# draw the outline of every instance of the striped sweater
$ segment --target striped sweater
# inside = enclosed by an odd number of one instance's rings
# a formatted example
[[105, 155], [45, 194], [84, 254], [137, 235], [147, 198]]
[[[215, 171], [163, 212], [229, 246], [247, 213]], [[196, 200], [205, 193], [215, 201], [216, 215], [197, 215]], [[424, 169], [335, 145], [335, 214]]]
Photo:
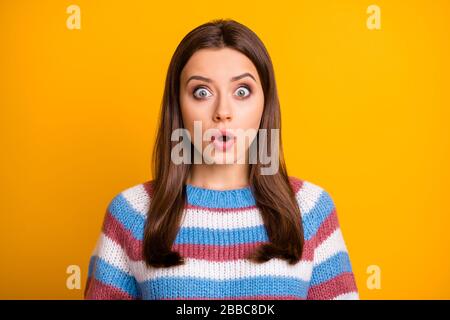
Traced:
[[151, 201], [152, 181], [145, 182], [122, 191], [111, 200], [105, 214], [100, 235], [89, 262], [88, 276], [84, 293], [86, 299], [271, 299], [359, 299], [358, 292], [348, 252], [340, 227], [334, 203], [328, 192], [319, 186], [291, 176], [290, 181], [301, 211], [305, 240], [302, 260], [291, 266], [287, 261], [275, 258], [260, 264], [245, 259], [246, 255], [257, 246], [269, 239], [259, 210], [256, 206], [250, 187], [228, 190], [213, 190], [186, 184], [187, 203], [183, 211], [182, 222], [172, 248], [184, 257], [185, 264], [166, 268], [146, 267], [142, 254], [143, 235], [147, 210]]

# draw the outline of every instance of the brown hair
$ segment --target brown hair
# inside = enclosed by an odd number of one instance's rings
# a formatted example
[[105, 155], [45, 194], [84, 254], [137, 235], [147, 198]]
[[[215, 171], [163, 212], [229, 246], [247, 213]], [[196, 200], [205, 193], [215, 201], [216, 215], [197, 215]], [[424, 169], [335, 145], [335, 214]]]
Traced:
[[[171, 150], [178, 142], [170, 140], [173, 130], [184, 127], [181, 115], [179, 100], [180, 74], [184, 66], [195, 51], [204, 48], [232, 48], [246, 55], [254, 64], [261, 80], [264, 96], [264, 107], [259, 129], [267, 129], [267, 141], [271, 141], [271, 129], [281, 129], [280, 107], [272, 63], [265, 46], [255, 33], [245, 26], [233, 20], [218, 19], [196, 27], [183, 38], [173, 55], [168, 69], [162, 102], [159, 127], [153, 152], [153, 167], [152, 195], [145, 227], [143, 245], [143, 256], [147, 266], [166, 267], [183, 264], [184, 260], [179, 253], [171, 249], [179, 229], [183, 210], [186, 203], [186, 182], [191, 164], [174, 164], [171, 160]], [[275, 257], [287, 260], [292, 265], [301, 259], [304, 243], [304, 236], [300, 210], [285, 165], [280, 133], [279, 138], [279, 170], [274, 175], [260, 175], [261, 165], [259, 161], [255, 164], [250, 164], [249, 177], [250, 186], [257, 206], [260, 210], [270, 242], [259, 245], [247, 258], [255, 262], [261, 263]], [[271, 155], [270, 142], [266, 149]]]

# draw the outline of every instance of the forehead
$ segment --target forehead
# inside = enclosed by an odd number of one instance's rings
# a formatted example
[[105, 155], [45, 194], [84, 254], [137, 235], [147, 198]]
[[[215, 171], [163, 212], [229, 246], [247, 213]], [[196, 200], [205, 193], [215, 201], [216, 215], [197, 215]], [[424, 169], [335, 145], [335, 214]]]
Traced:
[[181, 76], [181, 81], [186, 81], [191, 75], [201, 75], [218, 81], [223, 80], [229, 81], [231, 77], [239, 75], [246, 72], [250, 72], [259, 82], [258, 74], [256, 68], [252, 62], [247, 56], [236, 50], [229, 48], [212, 49], [208, 48], [206, 49], [201, 49], [195, 52], [188, 61], [182, 71]]

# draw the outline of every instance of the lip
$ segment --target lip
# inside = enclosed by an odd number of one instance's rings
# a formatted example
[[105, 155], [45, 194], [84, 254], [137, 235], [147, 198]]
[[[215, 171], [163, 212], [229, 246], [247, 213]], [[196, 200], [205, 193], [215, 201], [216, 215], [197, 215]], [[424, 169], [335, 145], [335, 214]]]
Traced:
[[[230, 149], [234, 144], [235, 142], [235, 138], [234, 134], [230, 131], [225, 129], [218, 129], [217, 133], [211, 137], [211, 141], [213, 142], [215, 148], [222, 151], [226, 151]], [[225, 135], [229, 137], [228, 141], [224, 142], [219, 140], [219, 137], [223, 135]]]

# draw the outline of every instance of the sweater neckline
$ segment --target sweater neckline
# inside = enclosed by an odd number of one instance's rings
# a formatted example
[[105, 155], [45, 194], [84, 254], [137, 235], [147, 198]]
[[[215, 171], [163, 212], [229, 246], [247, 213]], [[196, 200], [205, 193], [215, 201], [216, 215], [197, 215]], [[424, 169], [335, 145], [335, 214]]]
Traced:
[[191, 205], [208, 208], [239, 208], [250, 207], [256, 205], [254, 197], [250, 185], [244, 187], [232, 189], [221, 190], [205, 188], [190, 184], [186, 184], [187, 203]]

